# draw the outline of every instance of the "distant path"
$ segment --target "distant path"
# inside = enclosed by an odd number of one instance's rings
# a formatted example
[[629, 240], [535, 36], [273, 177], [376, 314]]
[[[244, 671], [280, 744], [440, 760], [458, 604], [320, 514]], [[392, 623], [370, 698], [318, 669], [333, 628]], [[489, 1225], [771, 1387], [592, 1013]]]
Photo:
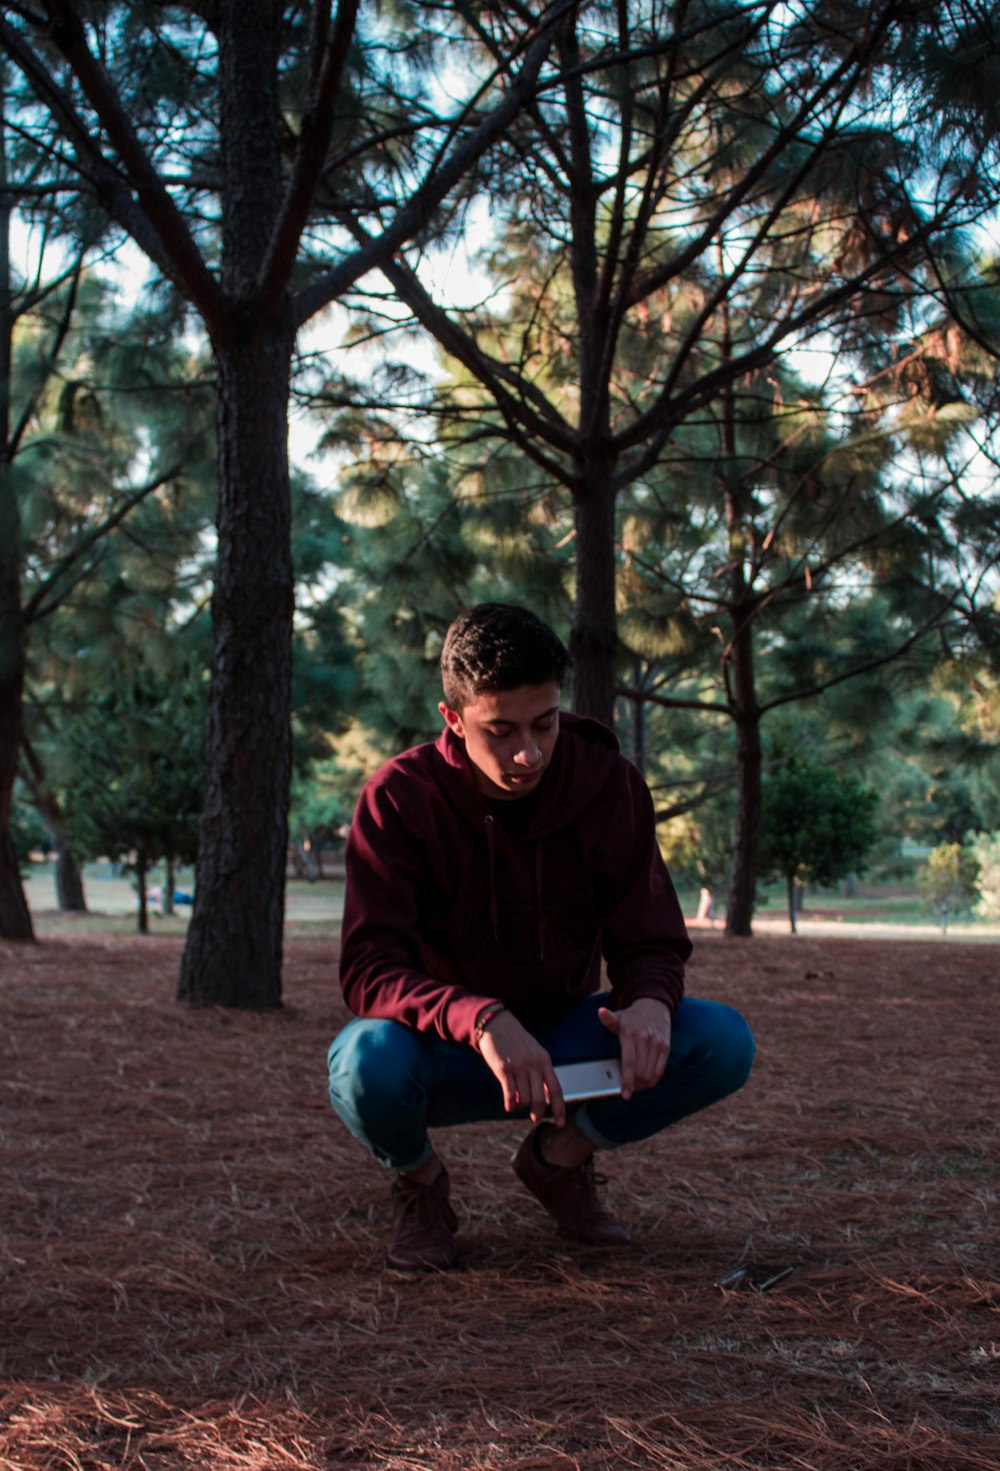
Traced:
[[[853, 939], [898, 939], [918, 941], [950, 941], [996, 943], [1000, 940], [1000, 925], [959, 923], [950, 925], [945, 934], [938, 925], [876, 921], [812, 919], [801, 915], [798, 920], [798, 936], [791, 935], [787, 916], [769, 915], [755, 917], [753, 924], [755, 934], [811, 939], [841, 936]], [[695, 933], [708, 931], [723, 932], [725, 923], [717, 920], [714, 924], [687, 918], [688, 928]]]
[[[994, 943], [1000, 940], [1000, 924], [956, 923], [944, 935], [938, 925], [855, 919], [813, 919], [808, 911], [798, 919], [801, 938], [844, 936], [860, 939], [954, 940]], [[343, 909], [343, 884], [329, 876], [313, 885], [300, 881], [289, 881], [285, 918], [291, 926], [340, 921]], [[91, 916], [119, 916], [136, 913], [135, 894], [130, 877], [97, 875], [88, 872], [85, 877], [87, 900]], [[25, 885], [29, 906], [36, 917], [58, 917], [54, 884], [50, 870], [32, 872]], [[769, 907], [754, 919], [754, 932], [759, 935], [790, 936], [787, 915], [776, 907]], [[719, 919], [713, 924], [688, 917], [686, 922], [693, 933], [708, 931], [723, 933], [724, 921]], [[177, 915], [183, 919], [191, 912], [181, 907]], [[689, 895], [682, 895], [689, 905], [696, 901]]]

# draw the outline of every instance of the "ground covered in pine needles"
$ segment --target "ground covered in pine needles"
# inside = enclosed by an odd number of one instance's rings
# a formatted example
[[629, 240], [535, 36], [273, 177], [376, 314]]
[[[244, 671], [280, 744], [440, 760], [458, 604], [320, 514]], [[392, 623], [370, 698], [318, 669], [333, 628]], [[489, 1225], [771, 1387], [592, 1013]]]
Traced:
[[485, 1126], [436, 1136], [451, 1168], [462, 1226], [462, 1265], [454, 1273], [405, 1277], [384, 1265], [388, 1181], [343, 1132], [325, 1102], [324, 1055], [341, 1014], [330, 942], [295, 940], [288, 949], [284, 1009], [269, 1015], [184, 1010], [173, 1001], [180, 940], [89, 936], [0, 949], [0, 1466], [6, 1471], [208, 1468], [218, 1471], [616, 1471], [627, 1467], [681, 1471], [995, 1471], [1000, 1458], [997, 945], [764, 936], [745, 942], [699, 935], [689, 989], [740, 1006], [758, 1034], [759, 1062], [744, 1094], [656, 1140], [603, 1161], [608, 1199], [635, 1227], [635, 1245], [611, 1253], [561, 1244], [508, 1168], [518, 1126]]

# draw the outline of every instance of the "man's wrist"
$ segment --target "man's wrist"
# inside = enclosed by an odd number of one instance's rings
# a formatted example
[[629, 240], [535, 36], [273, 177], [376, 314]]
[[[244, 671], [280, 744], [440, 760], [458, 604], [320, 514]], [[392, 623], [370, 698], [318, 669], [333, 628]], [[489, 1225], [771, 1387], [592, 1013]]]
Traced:
[[628, 1004], [626, 1008], [633, 1007], [641, 1003], [650, 1002], [662, 1008], [670, 1015], [672, 1016], [673, 1010], [669, 1001], [665, 998], [661, 996], [641, 995]]
[[487, 1028], [493, 1020], [508, 1010], [502, 1002], [490, 1002], [481, 1009], [477, 1016], [475, 1024], [473, 1042], [476, 1049], [480, 1049], [482, 1040]]

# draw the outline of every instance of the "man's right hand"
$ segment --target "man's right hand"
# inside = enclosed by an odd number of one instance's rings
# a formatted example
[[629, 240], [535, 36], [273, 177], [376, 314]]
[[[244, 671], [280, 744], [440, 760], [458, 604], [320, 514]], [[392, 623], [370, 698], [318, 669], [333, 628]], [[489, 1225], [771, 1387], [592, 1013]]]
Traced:
[[552, 1122], [559, 1126], [566, 1123], [566, 1110], [561, 1089], [549, 1054], [509, 1011], [503, 1011], [489, 1021], [483, 1032], [479, 1046], [480, 1053], [501, 1085], [504, 1097], [504, 1107], [508, 1113], [527, 1108], [533, 1122], [539, 1122], [545, 1117], [547, 1104], [551, 1109]]

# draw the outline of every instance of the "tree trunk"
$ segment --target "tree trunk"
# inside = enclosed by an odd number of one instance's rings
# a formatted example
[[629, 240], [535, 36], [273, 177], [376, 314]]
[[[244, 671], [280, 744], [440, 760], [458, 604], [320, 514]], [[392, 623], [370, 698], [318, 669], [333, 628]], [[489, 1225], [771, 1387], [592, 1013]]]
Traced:
[[759, 708], [756, 697], [754, 668], [753, 623], [746, 609], [735, 616], [731, 655], [732, 705], [736, 729], [737, 789], [737, 812], [727, 898], [726, 933], [749, 938], [752, 933], [762, 812], [762, 757]]
[[[722, 447], [721, 474], [730, 564], [730, 591], [729, 608], [732, 633], [724, 664], [730, 710], [736, 726], [737, 760], [737, 817], [727, 899], [726, 934], [748, 938], [752, 933], [761, 827], [762, 789], [762, 761], [759, 706], [756, 693], [754, 663], [754, 602], [746, 568], [748, 545], [746, 487], [739, 476], [736, 449], [736, 420], [731, 383], [722, 392]], [[727, 302], [722, 306], [722, 357], [728, 361], [732, 352]], [[719, 244], [720, 269], [724, 269], [721, 238]]]
[[568, 648], [573, 661], [572, 706], [574, 711], [597, 719], [612, 727], [614, 723], [617, 647], [615, 532], [615, 495], [609, 474], [588, 474], [588, 485], [575, 499], [575, 544], [576, 598]]
[[797, 917], [798, 899], [797, 886], [794, 874], [788, 874], [787, 879], [787, 896], [790, 931], [793, 935], [797, 933]]
[[35, 937], [30, 912], [27, 904], [12, 836], [8, 823], [4, 822], [0, 828], [0, 938], [13, 941], [33, 941]]
[[86, 912], [87, 907], [82, 875], [64, 836], [56, 834], [56, 846], [55, 885], [58, 908], [63, 912]]
[[286, 415], [292, 333], [283, 325], [219, 356], [220, 472], [217, 564], [212, 608], [214, 638], [204, 810], [200, 832], [193, 911], [182, 962], [178, 997], [192, 1003], [264, 1008], [280, 1005], [290, 763], [291, 638], [293, 601]]
[[275, 0], [250, 5], [227, 0], [218, 13], [220, 124], [222, 151], [222, 282], [228, 304], [226, 323], [215, 329], [213, 341], [218, 378], [219, 501], [218, 553], [213, 600], [213, 650], [204, 810], [201, 824], [193, 911], [181, 967], [177, 997], [190, 1003], [265, 1009], [280, 1005], [290, 766], [290, 711], [293, 592], [287, 414], [294, 331], [288, 294], [263, 302], [259, 282], [281, 204], [283, 124], [278, 90], [282, 8]]
[[[11, 364], [14, 317], [11, 290], [9, 243], [10, 221], [9, 196], [0, 192], [0, 433], [3, 437], [0, 458], [0, 938], [15, 941], [33, 941], [34, 933], [9, 825], [20, 744], [26, 645], [20, 582], [20, 516], [13, 483], [10, 427]], [[6, 140], [3, 124], [5, 102], [4, 69], [0, 63], [0, 191], [6, 182]]]
[[24, 759], [21, 773], [34, 805], [51, 832], [54, 840], [56, 859], [54, 878], [58, 908], [64, 912], [86, 912], [87, 907], [82, 876], [71, 850], [60, 804], [48, 788], [45, 770], [33, 744], [22, 729], [21, 740], [21, 753]]
[[164, 862], [164, 876], [160, 909], [163, 917], [170, 917], [174, 915], [175, 864], [173, 858], [166, 858]]
[[[632, 701], [632, 760], [642, 775], [646, 775], [646, 700], [639, 698]], [[644, 671], [641, 663], [636, 665], [633, 678], [637, 689], [644, 686]]]
[[148, 863], [145, 854], [140, 851], [137, 856], [136, 871], [136, 887], [138, 899], [137, 914], [137, 932], [144, 935], [149, 932], [148, 911], [147, 876]]
[[0, 938], [13, 941], [33, 941], [34, 934], [10, 827], [10, 820], [20, 738], [24, 668], [24, 632], [21, 611], [18, 559], [18, 516], [14, 505], [9, 462], [5, 460], [0, 466]]

